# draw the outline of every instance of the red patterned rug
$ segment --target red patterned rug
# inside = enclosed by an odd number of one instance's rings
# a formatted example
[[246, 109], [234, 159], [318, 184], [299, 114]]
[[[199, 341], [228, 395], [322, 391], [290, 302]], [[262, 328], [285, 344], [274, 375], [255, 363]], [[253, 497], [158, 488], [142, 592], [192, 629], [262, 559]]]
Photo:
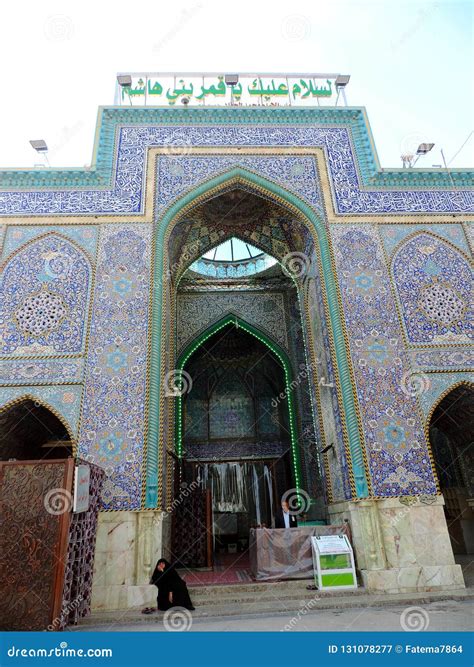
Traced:
[[249, 568], [249, 560], [247, 554], [220, 554], [215, 556], [215, 563], [212, 571], [188, 570], [180, 572], [188, 586], [223, 585], [227, 585], [247, 583], [253, 583]]

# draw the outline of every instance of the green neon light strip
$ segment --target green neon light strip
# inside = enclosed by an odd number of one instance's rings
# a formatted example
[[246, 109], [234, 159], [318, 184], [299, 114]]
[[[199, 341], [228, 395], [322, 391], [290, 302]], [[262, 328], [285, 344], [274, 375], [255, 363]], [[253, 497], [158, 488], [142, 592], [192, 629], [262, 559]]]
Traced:
[[[185, 365], [194, 352], [207, 340], [219, 331], [228, 326], [233, 325], [237, 326], [253, 336], [268, 347], [277, 357], [280, 361], [284, 371], [285, 377], [285, 386], [289, 416], [292, 467], [295, 481], [295, 488], [299, 494], [301, 486], [301, 473], [296, 430], [295, 425], [295, 415], [292, 397], [291, 376], [291, 369], [288, 361], [284, 354], [271, 342], [263, 335], [252, 328], [251, 326], [234, 316], [229, 316], [215, 325], [209, 330], [203, 334], [189, 347], [182, 354], [178, 363], [178, 371], [183, 371]], [[182, 443], [183, 435], [182, 412], [182, 396], [176, 396], [176, 452], [178, 457], [182, 458]]]

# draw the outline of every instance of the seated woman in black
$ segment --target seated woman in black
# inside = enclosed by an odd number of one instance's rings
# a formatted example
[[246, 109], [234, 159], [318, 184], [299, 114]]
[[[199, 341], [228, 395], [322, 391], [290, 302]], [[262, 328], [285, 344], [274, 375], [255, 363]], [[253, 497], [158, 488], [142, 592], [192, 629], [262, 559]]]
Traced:
[[[165, 611], [172, 607], [183, 607], [189, 610], [194, 610], [185, 581], [178, 574], [174, 566], [169, 563], [166, 559], [163, 558], [158, 561], [152, 576], [150, 583], [156, 585], [158, 589], [157, 605], [158, 609]], [[151, 613], [155, 609], [146, 608], [143, 613]]]

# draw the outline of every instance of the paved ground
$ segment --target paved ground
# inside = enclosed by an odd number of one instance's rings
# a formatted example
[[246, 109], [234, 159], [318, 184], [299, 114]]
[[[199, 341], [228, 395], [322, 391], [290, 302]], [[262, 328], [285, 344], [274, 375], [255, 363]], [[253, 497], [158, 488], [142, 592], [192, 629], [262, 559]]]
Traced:
[[[431, 631], [471, 631], [474, 627], [473, 605], [471, 601], [458, 601], [448, 600], [409, 607], [405, 606], [379, 607], [363, 607], [348, 609], [328, 609], [320, 611], [302, 610], [293, 614], [281, 614], [270, 616], [234, 616], [226, 618], [195, 618], [190, 621], [188, 616], [178, 616], [170, 621], [170, 625], [189, 627], [191, 631], [203, 632], [210, 631], [289, 631], [297, 632], [312, 631], [401, 631], [403, 622], [410, 627], [419, 627]], [[106, 627], [93, 624], [78, 628], [70, 627], [69, 631], [92, 631], [96, 630], [117, 631], [138, 631], [155, 632], [166, 631], [162, 612], [155, 622], [150, 622], [149, 616], [143, 625], [123, 623], [119, 621]]]

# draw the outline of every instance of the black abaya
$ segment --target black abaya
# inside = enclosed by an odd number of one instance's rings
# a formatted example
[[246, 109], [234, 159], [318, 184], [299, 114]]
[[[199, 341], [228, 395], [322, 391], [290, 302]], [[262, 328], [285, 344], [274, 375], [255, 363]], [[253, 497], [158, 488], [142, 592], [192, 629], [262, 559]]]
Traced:
[[[183, 607], [190, 610], [194, 610], [185, 581], [178, 574], [174, 566], [166, 563], [165, 568], [162, 572], [156, 568], [152, 576], [151, 583], [157, 586], [158, 590], [157, 605], [157, 609], [165, 611], [172, 607]], [[172, 593], [172, 602], [168, 601], [170, 592]]]

